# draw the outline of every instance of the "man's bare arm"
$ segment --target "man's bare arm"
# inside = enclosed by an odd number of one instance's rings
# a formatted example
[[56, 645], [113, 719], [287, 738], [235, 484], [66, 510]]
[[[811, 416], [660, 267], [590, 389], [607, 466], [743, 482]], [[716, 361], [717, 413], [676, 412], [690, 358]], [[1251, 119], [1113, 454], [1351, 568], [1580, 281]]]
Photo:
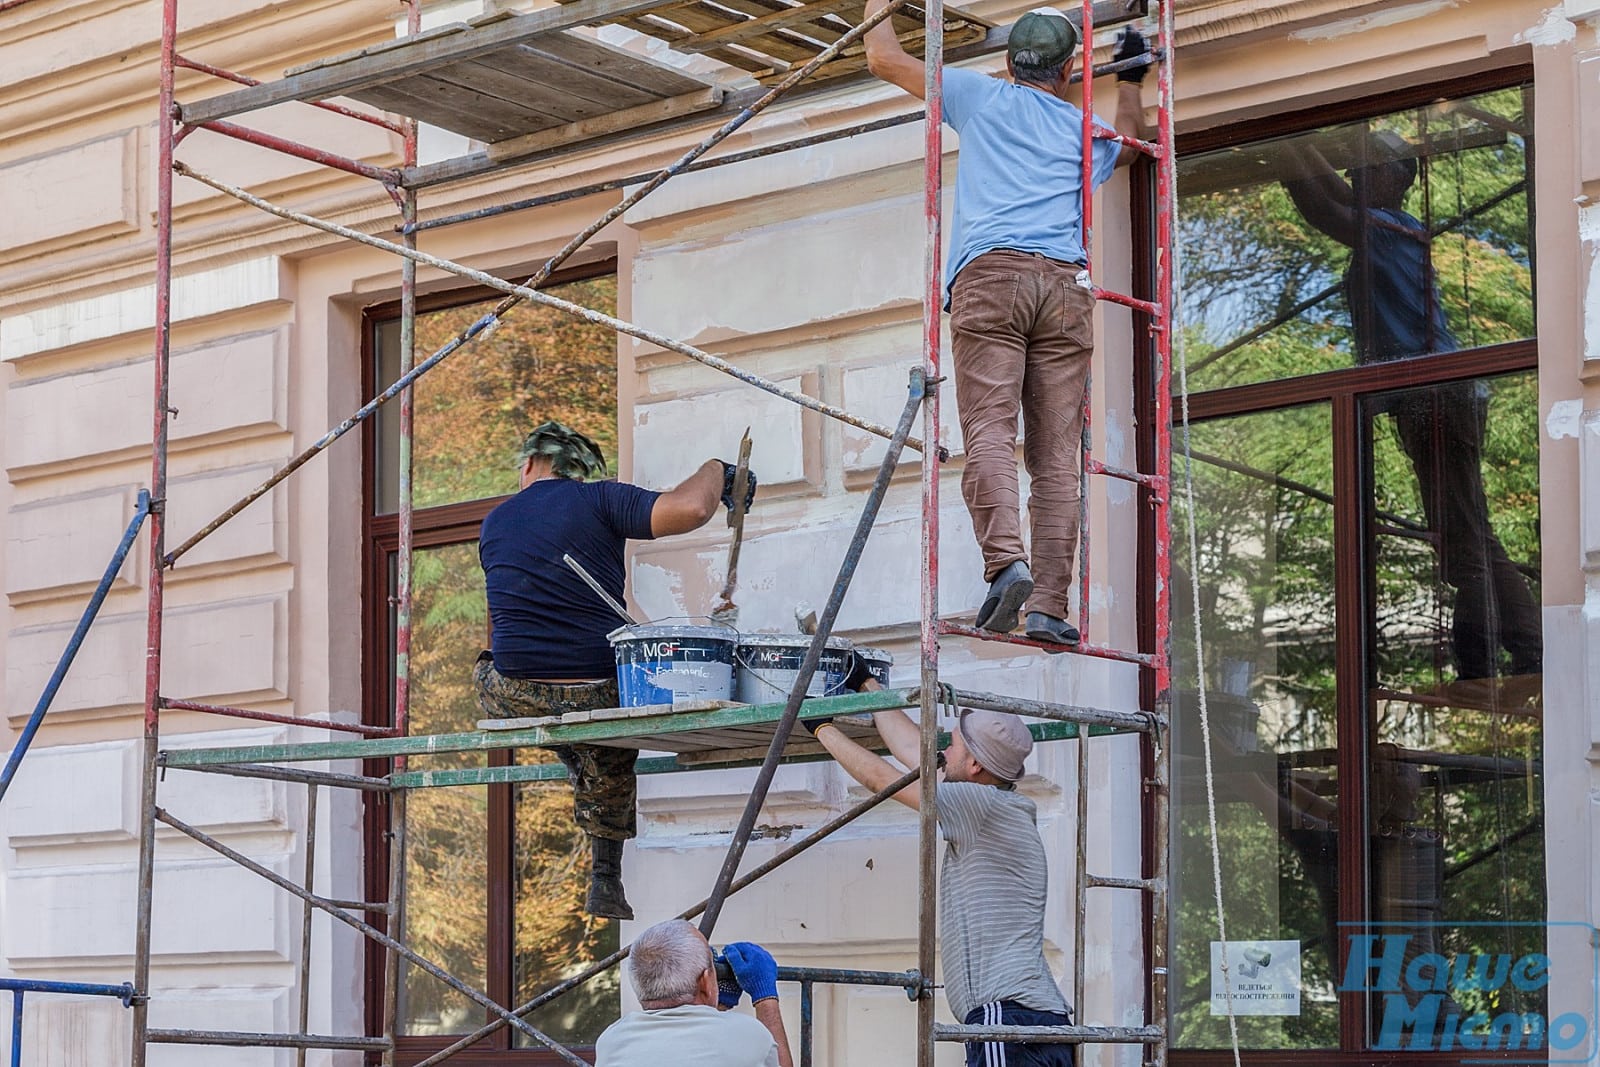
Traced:
[[1283, 186], [1304, 218], [1316, 228], [1341, 243], [1353, 247], [1356, 241], [1357, 221], [1353, 190], [1316, 148], [1310, 145], [1290, 143], [1283, 149], [1280, 177]]
[[[817, 739], [839, 763], [858, 783], [874, 792], [878, 792], [903, 776], [904, 772], [896, 768], [887, 761], [855, 742], [838, 729], [830, 725], [817, 728]], [[912, 783], [895, 794], [893, 799], [915, 810], [920, 806], [920, 790], [917, 783]]]
[[775, 1042], [778, 1055], [779, 1067], [794, 1067], [790, 1047], [782, 1017], [779, 1000], [775, 998], [767, 998], [753, 1005], [755, 1016], [767, 1029]]
[[[1140, 140], [1147, 140], [1147, 132], [1143, 123], [1144, 114], [1140, 83], [1121, 80], [1118, 84], [1118, 99], [1114, 122], [1115, 130], [1124, 136]], [[1130, 164], [1141, 155], [1139, 150], [1131, 146], [1122, 145], [1115, 166], [1122, 167]]]
[[[869, 69], [875, 76], [906, 91], [919, 99], [924, 99], [926, 74], [924, 62], [905, 51], [894, 32], [892, 15], [875, 26], [864, 35], [864, 43]], [[865, 6], [865, 17], [869, 18], [889, 5], [892, 0], [868, 0]]]
[[703, 464], [696, 472], [678, 486], [658, 497], [651, 509], [651, 531], [653, 536], [658, 537], [690, 532], [704, 525], [714, 514], [721, 496], [724, 478], [722, 461], [712, 459]]

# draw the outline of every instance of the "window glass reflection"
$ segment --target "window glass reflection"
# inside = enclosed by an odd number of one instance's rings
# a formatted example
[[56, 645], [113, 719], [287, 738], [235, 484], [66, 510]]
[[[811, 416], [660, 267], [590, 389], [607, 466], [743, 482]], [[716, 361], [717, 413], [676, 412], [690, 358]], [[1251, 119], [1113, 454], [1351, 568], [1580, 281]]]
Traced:
[[[617, 335], [611, 330], [548, 308], [526, 305], [507, 315], [500, 327], [455, 352], [417, 380], [415, 388], [414, 461], [414, 503], [418, 509], [516, 492], [517, 450], [524, 435], [544, 419], [555, 419], [585, 433], [601, 447], [613, 472], [616, 468]], [[377, 512], [384, 515], [397, 509], [399, 406], [390, 402], [376, 413], [377, 462], [374, 471]], [[495, 299], [422, 314], [416, 318], [416, 359], [426, 359], [493, 308]], [[550, 294], [608, 313], [616, 313], [617, 278], [613, 274], [547, 287]], [[387, 320], [373, 331], [378, 388], [385, 388], [399, 377], [399, 321]]]
[[1179, 162], [1181, 274], [1191, 389], [1208, 389], [1506, 342], [1534, 336], [1528, 183], [1529, 129], [1525, 88], [1509, 89], [1187, 158]]
[[[1338, 888], [1336, 735], [1332, 461], [1328, 407], [1318, 405], [1198, 423], [1191, 435], [1198, 555], [1188, 553], [1182, 494], [1175, 500], [1174, 636], [1175, 678], [1195, 678], [1193, 580], [1198, 579], [1217, 802], [1217, 829], [1224, 862], [1223, 895], [1231, 941], [1299, 943], [1302, 1001], [1296, 1015], [1240, 1016], [1240, 1039], [1247, 1048], [1330, 1048], [1338, 1044], [1338, 1006], [1334, 991]], [[1184, 1048], [1223, 1048], [1229, 1044], [1227, 1019], [1213, 1012], [1211, 947], [1217, 935], [1198, 695], [1190, 680], [1174, 696], [1174, 1045]], [[1182, 453], [1175, 455], [1176, 478], [1184, 478]]]
[[1375, 651], [1379, 686], [1386, 691], [1431, 691], [1435, 699], [1521, 703], [1536, 696], [1542, 668], [1542, 634], [1537, 592], [1539, 528], [1536, 377], [1527, 373], [1382, 394], [1364, 403], [1371, 418], [1374, 511], [1370, 526], [1375, 564]]

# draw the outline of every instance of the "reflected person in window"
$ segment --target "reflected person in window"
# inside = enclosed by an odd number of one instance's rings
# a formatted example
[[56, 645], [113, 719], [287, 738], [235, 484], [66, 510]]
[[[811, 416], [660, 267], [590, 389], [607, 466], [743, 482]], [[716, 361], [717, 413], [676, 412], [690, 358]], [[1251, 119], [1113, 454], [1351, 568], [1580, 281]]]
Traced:
[[[520, 454], [520, 492], [491, 511], [482, 524], [479, 545], [492, 630], [492, 650], [480, 654], [473, 678], [481, 712], [489, 718], [537, 717], [618, 705], [614, 655], [605, 636], [620, 623], [614, 612], [562, 560], [571, 554], [619, 603], [625, 598], [625, 550], [628, 539], [645, 540], [697, 530], [712, 517], [720, 500], [730, 507], [731, 465], [712, 458], [672, 491], [658, 492], [604, 478], [605, 458], [591, 439], [559, 423], [545, 422], [528, 435]], [[632, 919], [621, 877], [624, 842], [636, 835], [636, 750], [577, 744], [551, 747], [568, 769], [574, 792], [574, 820], [590, 839], [593, 861], [586, 910], [594, 916]], [[748, 490], [753, 498], [756, 480], [752, 471]]]
[[[1028, 637], [1063, 645], [1077, 644], [1080, 634], [1065, 619], [1079, 534], [1082, 401], [1094, 347], [1094, 295], [1081, 226], [1084, 200], [1083, 114], [1069, 99], [1079, 30], [1058, 10], [1040, 7], [1021, 16], [1010, 31], [1006, 55], [1011, 82], [947, 64], [942, 71], [944, 119], [960, 136], [953, 218], [945, 281], [956, 395], [966, 455], [961, 488], [982, 553], [987, 592], [976, 619], [977, 626], [1000, 634], [1014, 630], [1025, 603]], [[920, 99], [925, 93], [925, 63], [902, 48], [890, 19], [869, 30], [863, 42], [872, 73]], [[1149, 67], [1142, 65], [1120, 72], [1115, 131], [1137, 138], [1143, 126], [1139, 85]], [[1136, 149], [1096, 138], [1092, 147], [1091, 186], [1097, 187], [1137, 155]], [[1030, 503], [1031, 547], [1023, 543], [1015, 453], [1019, 416], [1025, 431], [1023, 459], [1031, 478]], [[1119, 42], [1116, 59], [1133, 59], [1149, 52], [1143, 38], [1129, 27]], [[880, 11], [889, 0], [868, 0], [867, 15]]]
[[[1541, 617], [1527, 582], [1496, 536], [1491, 522], [1481, 469], [1488, 391], [1482, 382], [1462, 382], [1413, 391], [1380, 402], [1376, 410], [1390, 414], [1401, 446], [1412, 463], [1429, 526], [1437, 533], [1441, 577], [1456, 590], [1452, 626], [1453, 656], [1459, 680], [1494, 678], [1501, 647], [1509, 653], [1511, 675], [1536, 675], [1542, 672]], [[1353, 251], [1344, 280], [1358, 362], [1365, 364], [1457, 350], [1438, 291], [1431, 261], [1431, 234], [1402, 204], [1418, 174], [1417, 148], [1392, 131], [1372, 131], [1364, 141], [1361, 158], [1343, 179], [1314, 145], [1296, 143], [1287, 147], [1283, 186], [1308, 222]]]

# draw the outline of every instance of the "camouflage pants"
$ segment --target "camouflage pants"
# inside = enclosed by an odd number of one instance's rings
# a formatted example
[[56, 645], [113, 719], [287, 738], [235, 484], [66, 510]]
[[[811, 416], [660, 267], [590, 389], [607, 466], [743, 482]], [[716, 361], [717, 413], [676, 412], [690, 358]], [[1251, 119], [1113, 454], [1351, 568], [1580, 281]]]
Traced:
[[[567, 768], [574, 793], [574, 821], [589, 836], [623, 841], [636, 836], [636, 777], [634, 771], [638, 750], [583, 744], [549, 746]], [[491, 653], [483, 652], [474, 668], [474, 682], [480, 710], [485, 718], [515, 718], [558, 715], [570, 712], [617, 706], [619, 697], [615, 680], [565, 684], [506, 677], [495, 670]]]

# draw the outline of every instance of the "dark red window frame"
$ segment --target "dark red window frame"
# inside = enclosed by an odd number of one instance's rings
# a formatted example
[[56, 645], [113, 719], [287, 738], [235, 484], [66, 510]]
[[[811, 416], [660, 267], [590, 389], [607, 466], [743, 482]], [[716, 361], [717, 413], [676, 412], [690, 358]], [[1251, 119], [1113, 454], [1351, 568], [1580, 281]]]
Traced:
[[[375, 420], [363, 426], [363, 530], [362, 534], [363, 722], [388, 725], [391, 719], [393, 657], [390, 638], [389, 565], [399, 539], [398, 514], [375, 514], [374, 473], [378, 459]], [[511, 968], [513, 931], [511, 888], [512, 840], [511, 785], [491, 785], [488, 832], [488, 985], [484, 992], [497, 1003], [514, 1008]], [[483, 519], [506, 495], [414, 510], [413, 545], [419, 549], [475, 541]], [[389, 806], [383, 794], [364, 795], [364, 883], [369, 901], [387, 897]], [[547, 1050], [512, 1047], [510, 1028], [504, 1028], [448, 1061], [471, 1067], [553, 1067], [563, 1062]], [[382, 1034], [384, 949], [369, 940], [364, 945], [364, 993], [367, 1032], [373, 1036]], [[361, 347], [363, 396], [373, 396], [377, 390], [374, 337], [379, 323], [400, 317], [398, 300], [363, 309]], [[409, 1067], [457, 1040], [457, 1036], [399, 1037], [394, 1061], [400, 1067]], [[499, 297], [495, 290], [474, 287], [418, 298], [418, 314]], [[545, 287], [616, 273], [617, 261], [613, 259], [557, 272]], [[392, 771], [389, 760], [367, 760], [362, 773], [382, 776]], [[487, 754], [489, 766], [509, 765], [514, 753], [501, 749]], [[384, 916], [368, 915], [366, 920], [384, 929]], [[369, 1063], [379, 1063], [378, 1054], [368, 1054]], [[592, 1051], [578, 1047], [581, 1056]]]
[[[1366, 728], [1366, 680], [1368, 671], [1367, 566], [1361, 508], [1369, 477], [1369, 459], [1361, 449], [1359, 399], [1363, 394], [1538, 369], [1537, 338], [1512, 343], [1194, 393], [1189, 400], [1190, 422], [1281, 409], [1311, 402], [1328, 403], [1333, 434], [1335, 535], [1343, 544], [1362, 546], [1362, 552], [1340, 552], [1335, 571], [1338, 780], [1356, 785], [1341, 792], [1339, 837], [1345, 841], [1365, 841], [1368, 776], [1362, 741]], [[1254, 120], [1224, 124], [1177, 136], [1177, 153], [1184, 156], [1413, 108], [1438, 100], [1533, 84], [1533, 66], [1522, 64]], [[1525, 1053], [1379, 1051], [1367, 1049], [1368, 1002], [1361, 992], [1340, 992], [1340, 1049], [1240, 1050], [1243, 1062], [1254, 1065], [1328, 1065], [1332, 1067], [1458, 1067], [1464, 1060], [1529, 1060]], [[1141, 168], [1132, 202], [1148, 207], [1134, 212], [1135, 277], [1143, 280], [1143, 294], [1153, 294], [1152, 231], [1155, 191], [1151, 173]], [[1368, 866], [1365, 848], [1340, 849], [1340, 919], [1358, 921], [1366, 918]], [[1141, 553], [1141, 648], [1154, 648], [1153, 520], [1148, 511]], [[1153, 426], [1153, 364], [1147, 359], [1135, 362], [1135, 393], [1141, 425]], [[1169, 1050], [1174, 1067], [1232, 1067], [1232, 1050]], [[1154, 435], [1148, 431], [1139, 437], [1141, 469], [1153, 469]], [[1146, 874], [1153, 872], [1150, 825], [1144, 832]], [[1156, 699], [1152, 680], [1146, 671], [1141, 696], [1148, 703]], [[1528, 164], [1531, 173], [1537, 146], [1530, 141]], [[1169, 935], [1176, 930], [1175, 916], [1169, 916]], [[1172, 447], [1182, 448], [1176, 431]]]

